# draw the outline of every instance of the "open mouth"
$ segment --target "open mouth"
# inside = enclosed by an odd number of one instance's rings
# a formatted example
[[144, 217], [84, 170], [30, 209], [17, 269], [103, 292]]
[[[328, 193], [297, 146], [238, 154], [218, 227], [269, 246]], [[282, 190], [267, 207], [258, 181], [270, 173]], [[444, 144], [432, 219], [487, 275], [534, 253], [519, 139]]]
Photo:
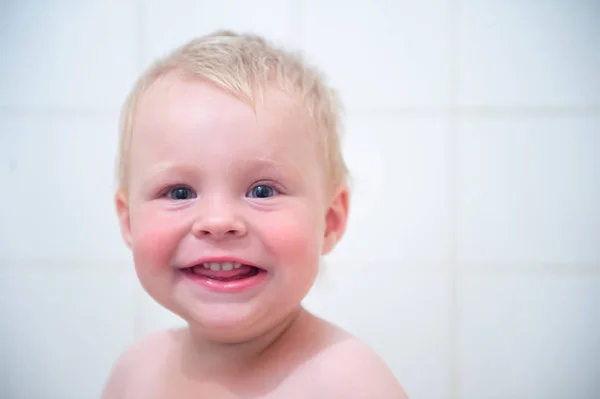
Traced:
[[230, 282], [248, 279], [257, 275], [263, 270], [254, 266], [241, 264], [236, 262], [208, 262], [187, 268], [182, 270], [193, 277], [203, 277], [213, 281], [226, 282]]

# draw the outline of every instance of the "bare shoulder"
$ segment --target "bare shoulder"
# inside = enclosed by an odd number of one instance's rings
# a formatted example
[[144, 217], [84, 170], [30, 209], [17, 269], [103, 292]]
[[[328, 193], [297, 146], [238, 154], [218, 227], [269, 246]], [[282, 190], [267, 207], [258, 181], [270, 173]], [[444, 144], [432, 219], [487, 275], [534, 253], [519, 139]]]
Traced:
[[167, 355], [174, 344], [176, 336], [179, 332], [176, 330], [168, 330], [146, 335], [135, 342], [122, 353], [115, 363], [111, 371], [105, 386], [102, 399], [115, 399], [125, 397], [128, 386], [135, 382], [139, 375], [143, 374], [163, 359]]
[[381, 357], [368, 346], [354, 337], [348, 335], [342, 340], [329, 347], [318, 356], [313, 364], [315, 371], [321, 374], [316, 378], [319, 382], [319, 390], [328, 397], [342, 397], [350, 399], [407, 399], [405, 392]]

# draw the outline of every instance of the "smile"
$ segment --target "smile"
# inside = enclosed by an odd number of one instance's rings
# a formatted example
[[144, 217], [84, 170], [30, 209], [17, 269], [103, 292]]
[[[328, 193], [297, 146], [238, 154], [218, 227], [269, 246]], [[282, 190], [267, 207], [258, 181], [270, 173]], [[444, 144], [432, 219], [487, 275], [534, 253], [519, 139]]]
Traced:
[[244, 264], [237, 262], [228, 261], [226, 262], [205, 262], [181, 270], [188, 279], [197, 284], [212, 291], [223, 292], [238, 292], [246, 290], [258, 285], [265, 279], [267, 272], [259, 267]]
[[225, 262], [221, 263], [217, 262], [207, 262], [188, 269], [193, 273], [200, 276], [221, 281], [232, 281], [251, 277], [258, 274], [261, 270], [257, 267], [245, 265], [235, 262]]

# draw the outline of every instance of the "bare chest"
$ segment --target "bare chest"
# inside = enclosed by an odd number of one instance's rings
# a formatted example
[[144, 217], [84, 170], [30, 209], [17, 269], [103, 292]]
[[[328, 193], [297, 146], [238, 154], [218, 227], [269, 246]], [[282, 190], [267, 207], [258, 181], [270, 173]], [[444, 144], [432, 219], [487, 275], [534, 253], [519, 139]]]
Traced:
[[137, 378], [130, 383], [123, 399], [137, 399], [141, 398], [150, 399], [270, 399], [320, 399], [324, 397], [318, 386], [306, 373], [298, 372], [281, 378], [264, 375], [251, 380], [247, 380], [242, 383], [225, 383], [208, 379], [200, 381], [165, 374], [149, 376], [142, 378]]

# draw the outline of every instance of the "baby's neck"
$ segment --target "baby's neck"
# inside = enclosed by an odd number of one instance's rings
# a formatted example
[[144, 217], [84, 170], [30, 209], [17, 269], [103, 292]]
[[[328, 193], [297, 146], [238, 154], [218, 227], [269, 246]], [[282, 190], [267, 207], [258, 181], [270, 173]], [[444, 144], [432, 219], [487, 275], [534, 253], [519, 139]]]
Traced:
[[223, 343], [206, 340], [194, 331], [192, 327], [186, 330], [184, 338], [184, 346], [188, 349], [184, 355], [187, 359], [186, 363], [197, 371], [205, 373], [207, 372], [219, 374], [223, 371], [230, 373], [240, 370], [244, 370], [255, 364], [259, 364], [263, 359], [267, 358], [286, 342], [288, 337], [294, 336], [294, 330], [303, 323], [304, 320], [312, 317], [307, 311], [300, 307], [283, 320], [274, 328], [266, 333], [243, 342], [235, 343]]

